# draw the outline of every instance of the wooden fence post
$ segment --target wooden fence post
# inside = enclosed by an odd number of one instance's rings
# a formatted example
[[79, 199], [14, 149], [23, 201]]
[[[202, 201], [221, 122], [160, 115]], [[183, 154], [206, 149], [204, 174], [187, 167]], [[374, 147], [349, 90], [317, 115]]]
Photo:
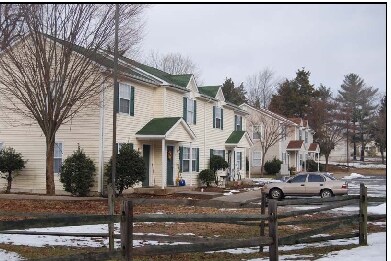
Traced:
[[268, 205], [268, 211], [269, 219], [268, 217], [269, 231], [269, 237], [271, 237], [273, 241], [273, 242], [269, 247], [269, 260], [272, 261], [278, 261], [278, 244], [277, 223], [277, 201], [275, 200], [269, 200]]
[[362, 245], [367, 245], [367, 208], [368, 204], [367, 191], [367, 187], [365, 187], [364, 183], [360, 183], [360, 191], [359, 212], [359, 244]]
[[133, 246], [133, 204], [131, 200], [124, 200], [122, 204], [121, 211], [121, 220], [120, 224], [121, 238], [121, 250], [122, 260], [123, 260], [127, 261], [132, 260]]
[[[266, 204], [266, 195], [263, 191], [262, 193], [261, 200], [261, 215], [263, 215], [265, 214]], [[263, 220], [261, 220], [260, 227], [260, 237], [264, 237], [265, 235], [265, 221]], [[259, 251], [259, 252], [263, 252], [263, 246], [260, 246]]]

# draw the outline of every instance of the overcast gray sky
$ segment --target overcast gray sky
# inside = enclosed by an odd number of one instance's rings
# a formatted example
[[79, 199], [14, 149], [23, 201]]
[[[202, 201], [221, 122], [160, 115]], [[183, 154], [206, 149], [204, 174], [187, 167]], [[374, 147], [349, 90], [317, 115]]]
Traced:
[[190, 57], [199, 66], [204, 84], [211, 85], [222, 84], [226, 77], [231, 77], [237, 86], [246, 80], [247, 76], [268, 67], [275, 71], [277, 76], [290, 79], [294, 78], [297, 70], [303, 67], [311, 72], [310, 80], [317, 88], [321, 82], [336, 94], [346, 74], [355, 73], [361, 76], [368, 85], [378, 88], [381, 93], [385, 93], [386, 87], [386, 5], [354, 4], [265, 4], [237, 5], [175, 4], [165, 5], [152, 5], [146, 14], [145, 36], [142, 47], [144, 56], [154, 49], [160, 53], [177, 52]]

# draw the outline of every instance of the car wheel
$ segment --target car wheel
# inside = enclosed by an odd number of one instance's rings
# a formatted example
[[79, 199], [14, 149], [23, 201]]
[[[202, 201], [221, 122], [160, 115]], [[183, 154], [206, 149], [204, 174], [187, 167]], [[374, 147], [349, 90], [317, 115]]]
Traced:
[[283, 195], [283, 192], [280, 190], [282, 189], [274, 188], [272, 190], [271, 188], [270, 194], [270, 198], [277, 200], [278, 200], [282, 199]]
[[333, 195], [332, 191], [328, 189], [323, 189], [325, 190], [322, 190], [320, 194], [322, 198], [328, 198], [333, 196]]

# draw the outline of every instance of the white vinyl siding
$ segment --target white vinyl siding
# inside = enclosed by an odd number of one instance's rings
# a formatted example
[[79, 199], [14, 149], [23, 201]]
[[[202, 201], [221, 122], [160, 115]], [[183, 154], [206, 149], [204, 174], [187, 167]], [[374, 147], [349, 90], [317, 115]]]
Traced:
[[54, 148], [54, 173], [60, 173], [62, 163], [63, 153], [63, 143], [57, 143], [56, 141]]
[[262, 166], [261, 165], [261, 160], [262, 152], [260, 151], [253, 151], [252, 160], [252, 162], [253, 166], [258, 167]]

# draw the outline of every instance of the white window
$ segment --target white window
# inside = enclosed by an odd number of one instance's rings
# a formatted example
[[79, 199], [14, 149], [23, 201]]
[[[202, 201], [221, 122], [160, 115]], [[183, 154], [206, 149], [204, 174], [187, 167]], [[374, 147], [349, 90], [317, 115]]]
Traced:
[[281, 127], [281, 138], [284, 140], [286, 140], [287, 136], [287, 127], [283, 125]]
[[253, 137], [254, 141], [256, 139], [260, 139], [261, 137], [261, 126], [259, 125], [254, 125], [253, 128]]
[[299, 133], [299, 140], [302, 140], [302, 130], [300, 128]]
[[187, 99], [187, 116], [186, 114], [187, 123], [195, 124], [194, 123], [194, 100], [190, 99]]
[[309, 132], [305, 131], [305, 143], [308, 143], [308, 133]]
[[213, 155], [219, 156], [223, 158], [224, 160], [225, 156], [225, 150], [213, 150]]
[[221, 108], [215, 107], [215, 116], [216, 128], [221, 129]]
[[124, 84], [119, 84], [119, 112], [123, 113], [130, 114], [131, 102], [131, 86]]
[[260, 151], [253, 151], [252, 160], [253, 166], [258, 167], [260, 167], [262, 163], [261, 164], [261, 160], [262, 152]]
[[287, 158], [286, 157], [287, 155], [284, 151], [282, 154], [282, 159], [281, 157], [283, 164], [286, 164], [287, 162]]
[[236, 119], [235, 126], [235, 130], [238, 131], [242, 131], [242, 116], [235, 115], [235, 121]]
[[[188, 147], [183, 147], [183, 151], [182, 168], [183, 172], [189, 172], [190, 168], [190, 148]], [[192, 171], [196, 171], [197, 161], [197, 148], [192, 148]]]
[[54, 173], [60, 173], [62, 163], [63, 149], [63, 143], [57, 143], [56, 141], [54, 148]]
[[240, 170], [242, 169], [242, 152], [236, 152], [236, 168]]

